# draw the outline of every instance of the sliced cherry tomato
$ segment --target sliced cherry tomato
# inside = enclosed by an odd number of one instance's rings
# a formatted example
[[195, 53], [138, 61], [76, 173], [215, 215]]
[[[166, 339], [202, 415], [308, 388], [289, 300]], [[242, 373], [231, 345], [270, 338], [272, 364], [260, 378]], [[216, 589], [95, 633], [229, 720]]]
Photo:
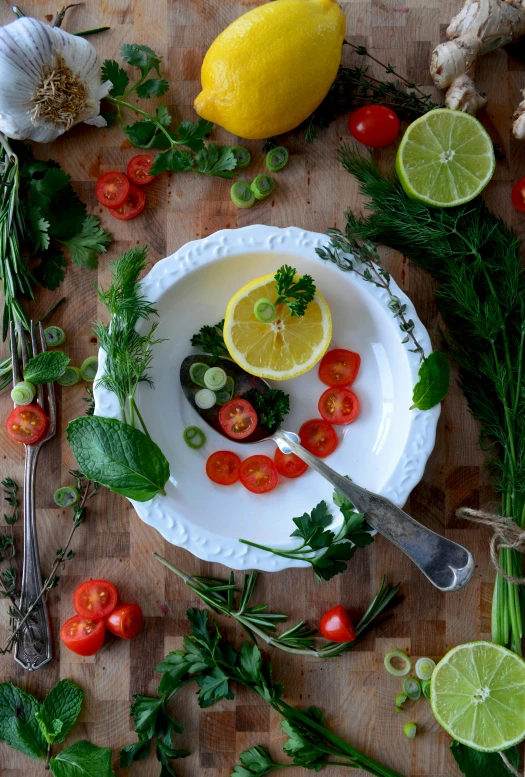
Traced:
[[135, 186], [131, 185], [126, 200], [118, 207], [108, 209], [111, 215], [120, 220], [129, 220], [140, 214], [144, 209], [146, 201], [146, 196], [143, 190]]
[[399, 118], [393, 110], [384, 105], [375, 104], [360, 107], [351, 114], [348, 121], [349, 131], [355, 139], [369, 147], [375, 148], [387, 146], [393, 143], [399, 133], [400, 125]]
[[349, 389], [341, 387], [334, 387], [326, 390], [321, 396], [319, 400], [318, 407], [320, 413], [324, 420], [332, 424], [345, 425], [352, 423], [358, 415], [360, 408], [358, 397]]
[[299, 430], [299, 435], [301, 443], [308, 451], [320, 458], [328, 457], [337, 447], [338, 443], [337, 435], [331, 424], [324, 420], [318, 419], [313, 419], [304, 423]]
[[279, 474], [289, 478], [296, 478], [302, 475], [308, 469], [308, 465], [304, 461], [294, 454], [285, 454], [277, 447], [274, 457], [274, 464]]
[[73, 652], [82, 656], [90, 656], [96, 654], [103, 645], [105, 636], [105, 629], [104, 620], [101, 619], [97, 620], [84, 619], [77, 614], [66, 621], [62, 626], [60, 630], [60, 637], [63, 643]]
[[75, 610], [82, 618], [91, 619], [96, 619], [103, 618], [108, 615], [115, 609], [118, 597], [117, 590], [110, 581], [100, 580], [88, 580], [78, 586], [75, 590], [73, 596], [73, 605]]
[[136, 604], [127, 604], [116, 607], [104, 620], [106, 628], [116, 636], [125, 639], [131, 639], [138, 633], [142, 625], [143, 618], [141, 608]]
[[273, 490], [277, 485], [279, 481], [279, 475], [274, 463], [268, 456], [262, 455], [255, 455], [246, 459], [240, 464], [239, 475], [241, 482], [247, 490], [253, 493], [260, 494], [266, 493]]
[[251, 404], [247, 400], [240, 398], [229, 400], [220, 410], [219, 413], [219, 421], [222, 428], [227, 435], [234, 439], [243, 439], [250, 435], [255, 429], [258, 422], [258, 418], [256, 412]]
[[135, 185], [144, 185], [153, 180], [156, 176], [150, 175], [150, 168], [153, 162], [153, 156], [145, 154], [140, 154], [131, 158], [131, 159], [128, 163], [126, 173], [129, 180]]
[[325, 613], [322, 617], [320, 623], [320, 633], [327, 639], [334, 642], [350, 642], [356, 640], [356, 633], [352, 622], [347, 612], [341, 605], [337, 605]]
[[325, 354], [320, 362], [318, 374], [321, 381], [329, 386], [348, 386], [352, 384], [356, 378], [360, 366], [361, 360], [359, 354], [345, 349], [333, 349]]
[[522, 177], [514, 186], [511, 194], [512, 202], [516, 209], [520, 211], [525, 211], [525, 177]]
[[206, 474], [212, 481], [220, 485], [229, 486], [236, 482], [239, 478], [239, 468], [241, 463], [240, 459], [235, 453], [228, 451], [219, 451], [210, 455], [206, 463]]
[[9, 414], [6, 421], [6, 430], [9, 438], [15, 442], [22, 443], [30, 445], [38, 442], [44, 434], [47, 428], [48, 420], [42, 409], [37, 405], [30, 404], [16, 407]]
[[96, 183], [95, 188], [95, 195], [98, 201], [107, 208], [116, 208], [122, 205], [126, 200], [130, 190], [130, 183], [127, 177], [123, 173], [117, 172], [109, 172], [100, 177]]

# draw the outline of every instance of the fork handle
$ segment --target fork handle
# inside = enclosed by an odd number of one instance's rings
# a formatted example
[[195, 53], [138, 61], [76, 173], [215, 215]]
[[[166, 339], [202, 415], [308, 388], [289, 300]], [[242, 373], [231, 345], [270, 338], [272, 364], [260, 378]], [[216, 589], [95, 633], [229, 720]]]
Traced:
[[[35, 516], [35, 474], [40, 445], [26, 446], [24, 478], [24, 551], [21, 593], [19, 609], [23, 615], [39, 595], [42, 589]], [[50, 624], [45, 597], [42, 597], [21, 629], [14, 649], [14, 660], [27, 671], [35, 671], [50, 661], [52, 656], [52, 646]]]

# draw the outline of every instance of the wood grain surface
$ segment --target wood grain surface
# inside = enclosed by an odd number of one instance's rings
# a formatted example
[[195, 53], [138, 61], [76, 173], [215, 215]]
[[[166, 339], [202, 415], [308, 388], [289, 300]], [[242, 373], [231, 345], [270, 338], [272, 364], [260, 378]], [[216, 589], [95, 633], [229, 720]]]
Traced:
[[[476, 446], [477, 429], [455, 384], [443, 405], [436, 445], [423, 478], [406, 507], [422, 523], [466, 545], [476, 557], [477, 569], [468, 589], [449, 596], [436, 591], [396, 548], [379, 537], [372, 546], [358, 553], [345, 574], [319, 586], [309, 569], [262, 575], [258, 595], [274, 609], [315, 623], [324, 610], [339, 602], [356, 614], [361, 613], [384, 575], [403, 584], [404, 601], [386, 625], [345, 656], [330, 661], [302, 660], [273, 651], [275, 676], [285, 684], [287, 700], [300, 705], [317, 704], [325, 710], [328, 724], [350, 742], [408, 777], [455, 777], [459, 772], [448, 750], [449, 738], [437, 725], [426, 702], [420, 702], [403, 716], [394, 712], [394, 696], [400, 684], [383, 670], [383, 654], [395, 647], [437, 659], [458, 642], [489, 637], [492, 576], [485, 532], [453, 517], [459, 505], [492, 507], [494, 496]], [[32, 676], [21, 671], [9, 656], [0, 657], [0, 681], [11, 680], [41, 698], [59, 678], [70, 677], [85, 689], [86, 697], [81, 719], [67, 742], [82, 738], [113, 749], [116, 775], [156, 777], [160, 769], [154, 759], [118, 770], [119, 747], [135, 739], [128, 710], [132, 693], [155, 693], [158, 677], [152, 668], [168, 651], [179, 647], [187, 628], [184, 610], [199, 603], [183, 585], [151, 558], [154, 549], [188, 572], [224, 574], [224, 568], [199, 561], [165, 542], [155, 530], [143, 524], [125, 500], [104, 490], [89, 506], [88, 518], [74, 539], [75, 559], [63, 570], [59, 586], [50, 593], [50, 607], [55, 638], [53, 662]], [[349, 136], [343, 117], [310, 146], [298, 131], [285, 138], [291, 158], [273, 197], [247, 211], [237, 210], [230, 200], [228, 182], [189, 174], [163, 174], [148, 187], [148, 205], [142, 216], [126, 223], [114, 220], [96, 204], [93, 194], [94, 182], [101, 173], [125, 167], [133, 152], [118, 126], [102, 130], [79, 125], [52, 145], [34, 147], [37, 158], [55, 158], [71, 176], [78, 193], [115, 237], [97, 272], [69, 267], [62, 291], [68, 299], [53, 321], [68, 330], [67, 351], [75, 365], [97, 350], [89, 323], [99, 315], [93, 284], [107, 282], [109, 260], [137, 243], [149, 243], [153, 262], [177, 250], [186, 241], [253, 222], [323, 231], [330, 226], [343, 226], [345, 209], [363, 207], [355, 183], [336, 161], [337, 144]], [[256, 0], [91, 0], [68, 12], [64, 28], [70, 31], [109, 24], [112, 30], [91, 38], [101, 57], [115, 57], [122, 42], [146, 43], [163, 56], [163, 70], [170, 83], [168, 106], [181, 119], [193, 118], [192, 101], [198, 92], [200, 64], [208, 45], [228, 23], [260, 2]], [[193, 751], [190, 758], [176, 763], [176, 773], [185, 777], [227, 777], [243, 749], [260, 743], [281, 757], [280, 719], [263, 702], [245, 692], [201, 712], [189, 687], [176, 698], [173, 713], [187, 729], [177, 742]], [[367, 45], [380, 60], [387, 61], [431, 91], [427, 62], [461, 0], [343, 0], [349, 41]], [[112, 579], [124, 600], [140, 602], [146, 619], [141, 634], [130, 643], [111, 638], [96, 658], [79, 658], [61, 646], [57, 637], [60, 624], [72, 614], [71, 595], [76, 585], [88, 576]], [[482, 58], [477, 81], [489, 96], [489, 108], [480, 117], [506, 154], [487, 190], [488, 203], [521, 232], [525, 219], [510, 207], [510, 184], [525, 172], [525, 144], [512, 140], [508, 121], [525, 81], [524, 65], [501, 50]], [[37, 521], [43, 571], [48, 570], [69, 529], [69, 514], [56, 508], [51, 497], [55, 489], [68, 481], [68, 470], [74, 463], [63, 434], [69, 420], [85, 411], [82, 386], [58, 390], [60, 435], [43, 449], [38, 470]], [[439, 323], [431, 281], [399, 254], [384, 251], [388, 267], [412, 300], [436, 343]], [[0, 743], [0, 777], [38, 777], [44, 767]], [[22, 480], [24, 453], [1, 436], [0, 475]], [[57, 9], [54, 0], [22, 0], [23, 12], [50, 22]], [[30, 312], [37, 318], [57, 297], [57, 293], [42, 291]], [[403, 736], [402, 725], [411, 718], [421, 730], [414, 742]], [[256, 166], [263, 168], [262, 142], [248, 142]], [[6, 602], [1, 603], [0, 644], [8, 637]], [[385, 171], [393, 163], [394, 147], [376, 154]], [[243, 634], [232, 622], [222, 622], [228, 637], [240, 642]], [[0, 6], [0, 25], [13, 20], [9, 4]], [[1, 419], [10, 408], [7, 391], [1, 398]], [[232, 138], [217, 127], [212, 136], [222, 142]], [[343, 774], [338, 766], [322, 771], [328, 777]], [[355, 61], [346, 46], [343, 62]], [[21, 547], [21, 520], [14, 533]]]

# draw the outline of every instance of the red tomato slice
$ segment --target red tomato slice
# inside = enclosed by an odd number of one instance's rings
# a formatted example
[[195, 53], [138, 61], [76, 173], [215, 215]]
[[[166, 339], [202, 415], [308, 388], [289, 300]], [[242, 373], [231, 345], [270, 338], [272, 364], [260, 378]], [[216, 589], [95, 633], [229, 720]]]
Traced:
[[279, 481], [279, 476], [276, 468], [273, 462], [268, 456], [262, 455], [255, 455], [248, 458], [241, 463], [239, 471], [239, 475], [241, 482], [247, 490], [253, 493], [260, 494], [266, 493], [273, 490], [277, 485]]
[[321, 381], [329, 386], [347, 386], [352, 384], [357, 376], [361, 361], [359, 354], [345, 349], [334, 349], [326, 353], [320, 362], [318, 374]]
[[48, 420], [42, 409], [38, 405], [28, 404], [30, 405], [19, 406], [13, 409], [9, 414], [6, 421], [6, 430], [9, 437], [12, 441], [29, 445], [37, 443], [44, 434], [47, 428]]
[[331, 424], [324, 420], [318, 419], [313, 419], [304, 423], [299, 430], [299, 435], [301, 443], [308, 451], [320, 458], [328, 457], [337, 447], [338, 443], [337, 435]]
[[210, 455], [206, 463], [206, 474], [212, 481], [220, 485], [229, 486], [236, 482], [239, 478], [239, 468], [241, 463], [240, 459], [235, 453], [228, 451], [219, 451]]
[[95, 188], [95, 195], [98, 201], [107, 208], [116, 208], [122, 205], [127, 199], [130, 189], [130, 182], [124, 174], [119, 172], [109, 172], [100, 177], [96, 183]]
[[95, 620], [85, 619], [76, 614], [64, 623], [60, 630], [60, 638], [66, 647], [76, 654], [83, 656], [90, 656], [96, 654], [103, 645], [105, 636], [105, 626], [103, 620]]
[[327, 639], [334, 642], [350, 642], [356, 640], [356, 633], [352, 622], [347, 612], [341, 605], [337, 605], [325, 613], [322, 617], [320, 623], [320, 633]]
[[144, 191], [135, 186], [131, 185], [126, 200], [118, 207], [112, 207], [108, 209], [111, 215], [120, 220], [129, 220], [140, 214], [144, 209], [146, 201], [146, 197]]
[[277, 447], [274, 457], [274, 464], [279, 474], [289, 478], [296, 478], [302, 475], [308, 469], [308, 465], [304, 461], [294, 454], [285, 454]]
[[108, 615], [115, 609], [118, 597], [117, 590], [111, 582], [104, 580], [89, 580], [79, 585], [75, 590], [73, 596], [73, 606], [78, 615], [86, 619], [98, 619], [103, 618]]
[[153, 156], [145, 154], [140, 154], [131, 158], [127, 166], [126, 174], [131, 183], [137, 185], [144, 185], [153, 180], [156, 176], [150, 175], [150, 168], [153, 162]]
[[340, 388], [333, 387], [326, 390], [321, 396], [319, 400], [318, 407], [320, 413], [324, 420], [333, 424], [346, 425], [352, 423], [358, 415], [360, 408], [358, 397], [351, 390], [342, 387]]
[[258, 418], [256, 412], [251, 404], [247, 400], [240, 398], [229, 400], [220, 410], [219, 413], [219, 421], [222, 428], [227, 435], [234, 439], [243, 439], [250, 435], [255, 429], [258, 422]]
[[522, 177], [514, 186], [511, 194], [512, 202], [516, 209], [520, 211], [525, 211], [525, 177]]
[[354, 111], [350, 116], [348, 121], [349, 131], [355, 139], [369, 147], [375, 148], [387, 146], [393, 143], [399, 133], [400, 125], [399, 119], [393, 110], [383, 105], [366, 105]]
[[128, 604], [116, 607], [113, 612], [106, 616], [104, 620], [107, 629], [116, 636], [125, 639], [131, 639], [138, 633], [142, 625], [143, 618], [141, 608], [136, 604]]

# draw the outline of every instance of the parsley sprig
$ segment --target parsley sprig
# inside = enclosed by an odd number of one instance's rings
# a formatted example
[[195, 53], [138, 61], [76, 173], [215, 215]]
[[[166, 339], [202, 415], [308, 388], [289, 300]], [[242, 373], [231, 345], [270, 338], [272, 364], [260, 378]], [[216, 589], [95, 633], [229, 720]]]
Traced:
[[230, 357], [229, 353], [224, 341], [223, 333], [224, 319], [214, 325], [206, 325], [202, 326], [198, 333], [192, 336], [190, 341], [192, 346], [201, 348], [203, 352], [210, 354], [215, 359], [222, 357]]
[[290, 411], [290, 396], [280, 389], [270, 389], [265, 392], [260, 392], [255, 387], [245, 392], [241, 397], [248, 401], [256, 411], [259, 423], [263, 426], [267, 427], [270, 431], [274, 431], [282, 422], [284, 418]]
[[[172, 118], [165, 104], [161, 103], [153, 114], [129, 102], [128, 98], [134, 93], [142, 99], [162, 96], [169, 90], [169, 83], [161, 75], [160, 69], [161, 59], [151, 48], [142, 44], [124, 44], [121, 48], [121, 55], [126, 64], [139, 69], [140, 78], [131, 85], [128, 73], [114, 60], [105, 60], [102, 69], [103, 78], [112, 82], [112, 87], [106, 100], [116, 106], [118, 119], [126, 136], [135, 148], [164, 149], [156, 156], [150, 171], [154, 176], [166, 170], [181, 172], [192, 171], [203, 175], [231, 178], [236, 175], [237, 160], [230, 146], [219, 146], [213, 143], [205, 144], [204, 139], [213, 127], [213, 123], [200, 119], [196, 122], [183, 120], [175, 130], [171, 128]], [[123, 109], [130, 110], [146, 118], [129, 125], [124, 124]], [[105, 113], [105, 118], [110, 122], [116, 115]]]
[[278, 296], [274, 304], [278, 305], [283, 303], [287, 305], [292, 316], [299, 317], [303, 316], [309, 303], [314, 299], [316, 288], [313, 279], [310, 275], [296, 276], [296, 269], [284, 264], [277, 271], [275, 275]]

